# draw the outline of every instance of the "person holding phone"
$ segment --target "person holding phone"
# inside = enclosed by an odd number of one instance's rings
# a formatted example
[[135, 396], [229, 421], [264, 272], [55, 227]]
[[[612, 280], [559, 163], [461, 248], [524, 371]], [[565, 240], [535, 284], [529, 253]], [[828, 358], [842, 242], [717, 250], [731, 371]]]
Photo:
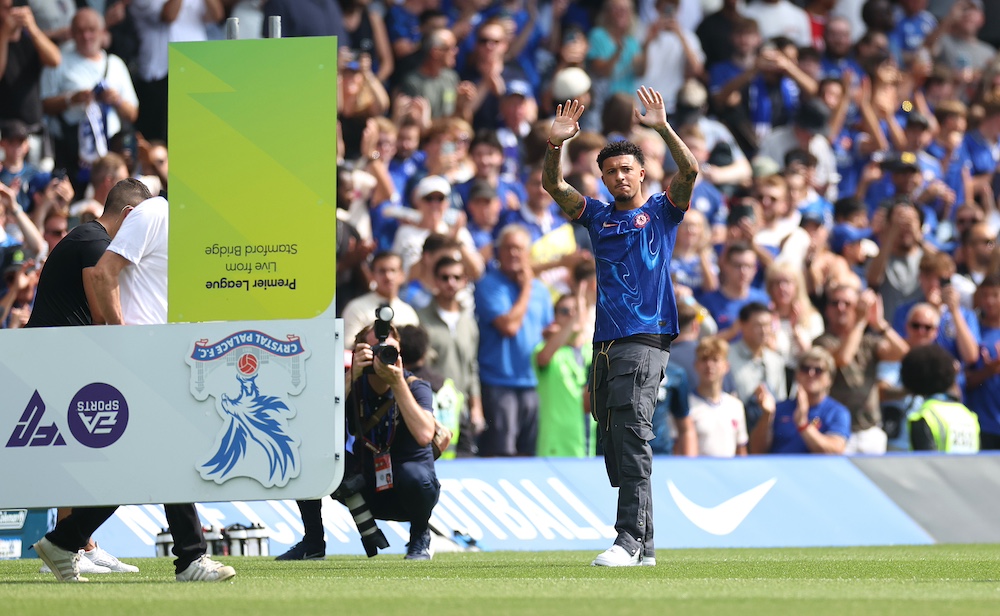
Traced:
[[[907, 316], [914, 305], [925, 302], [937, 309], [941, 318], [936, 342], [964, 365], [973, 364], [979, 359], [980, 330], [977, 317], [968, 304], [963, 304], [963, 293], [970, 299], [975, 287], [966, 280], [956, 275], [956, 267], [952, 258], [946, 253], [927, 253], [919, 260], [918, 281], [922, 297], [899, 306], [894, 313], [892, 323], [894, 329], [903, 337], [907, 332]], [[961, 387], [965, 380], [964, 370], [960, 370], [957, 378]]]

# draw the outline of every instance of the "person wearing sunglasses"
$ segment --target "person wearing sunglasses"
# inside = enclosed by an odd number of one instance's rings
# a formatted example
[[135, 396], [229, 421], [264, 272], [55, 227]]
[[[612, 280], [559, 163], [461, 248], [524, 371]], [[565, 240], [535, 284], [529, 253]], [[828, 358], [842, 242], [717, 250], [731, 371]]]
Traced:
[[800, 355], [796, 372], [797, 396], [776, 404], [774, 396], [764, 384], [757, 388], [756, 399], [763, 413], [750, 435], [750, 452], [754, 454], [771, 453], [797, 454], [804, 453], [843, 454], [850, 435], [851, 415], [847, 408], [832, 398], [830, 393], [836, 368], [834, 357], [823, 348], [815, 347]]

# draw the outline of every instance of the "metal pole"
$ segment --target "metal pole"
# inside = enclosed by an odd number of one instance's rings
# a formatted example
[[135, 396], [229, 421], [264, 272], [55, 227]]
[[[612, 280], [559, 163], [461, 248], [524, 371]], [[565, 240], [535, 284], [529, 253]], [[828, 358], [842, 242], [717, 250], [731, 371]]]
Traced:
[[269, 16], [268, 19], [268, 24], [269, 38], [282, 38], [281, 27], [281, 16]]
[[231, 17], [226, 20], [226, 40], [239, 40], [239, 19], [235, 17]]

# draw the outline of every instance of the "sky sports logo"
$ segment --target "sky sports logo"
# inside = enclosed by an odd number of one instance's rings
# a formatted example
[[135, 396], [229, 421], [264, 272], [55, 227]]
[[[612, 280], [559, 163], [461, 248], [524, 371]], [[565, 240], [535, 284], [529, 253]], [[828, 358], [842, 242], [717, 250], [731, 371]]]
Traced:
[[[120, 391], [110, 385], [102, 383], [92, 383], [80, 389], [72, 399], [67, 412], [67, 424], [72, 435], [79, 443], [89, 448], [99, 449], [112, 445], [123, 435], [128, 423], [128, 405]], [[47, 420], [45, 403], [36, 389], [6, 443], [6, 448], [29, 447], [66, 446], [66, 442], [56, 423]]]

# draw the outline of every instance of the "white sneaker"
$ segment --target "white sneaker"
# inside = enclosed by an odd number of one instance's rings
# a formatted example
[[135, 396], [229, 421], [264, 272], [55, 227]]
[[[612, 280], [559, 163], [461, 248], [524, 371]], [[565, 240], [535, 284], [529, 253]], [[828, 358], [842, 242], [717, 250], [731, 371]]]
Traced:
[[[103, 568], [107, 568], [109, 572], [136, 573], [139, 571], [138, 567], [124, 563], [99, 546], [95, 540], [95, 548], [90, 551], [84, 551], [83, 554], [89, 562], [98, 567]], [[81, 561], [81, 572], [86, 573], [83, 569], [83, 561]]]
[[[78, 564], [79, 573], [88, 575], [97, 574], [106, 574], [112, 572], [112, 568], [94, 563], [90, 558], [81, 558]], [[52, 571], [48, 565], [43, 564], [43, 565], [39, 570], [40, 573], [51, 573]], [[81, 556], [85, 556], [86, 554], [85, 550], [81, 549], [79, 552]]]
[[207, 554], [204, 554], [191, 563], [183, 572], [176, 574], [176, 580], [181, 582], [192, 581], [206, 581], [211, 582], [228, 580], [236, 575], [234, 568], [210, 559]]
[[637, 549], [635, 554], [631, 555], [621, 546], [616, 544], [596, 557], [591, 566], [608, 566], [612, 567], [627, 566], [639, 566], [641, 561], [641, 549]]
[[80, 569], [81, 551], [75, 552], [63, 549], [50, 542], [47, 538], [42, 537], [33, 547], [44, 563], [60, 582], [88, 582], [88, 579], [80, 575]]
[[649, 566], [651, 567], [656, 566], [656, 558], [653, 556], [646, 556], [644, 555], [641, 560], [641, 566]]

